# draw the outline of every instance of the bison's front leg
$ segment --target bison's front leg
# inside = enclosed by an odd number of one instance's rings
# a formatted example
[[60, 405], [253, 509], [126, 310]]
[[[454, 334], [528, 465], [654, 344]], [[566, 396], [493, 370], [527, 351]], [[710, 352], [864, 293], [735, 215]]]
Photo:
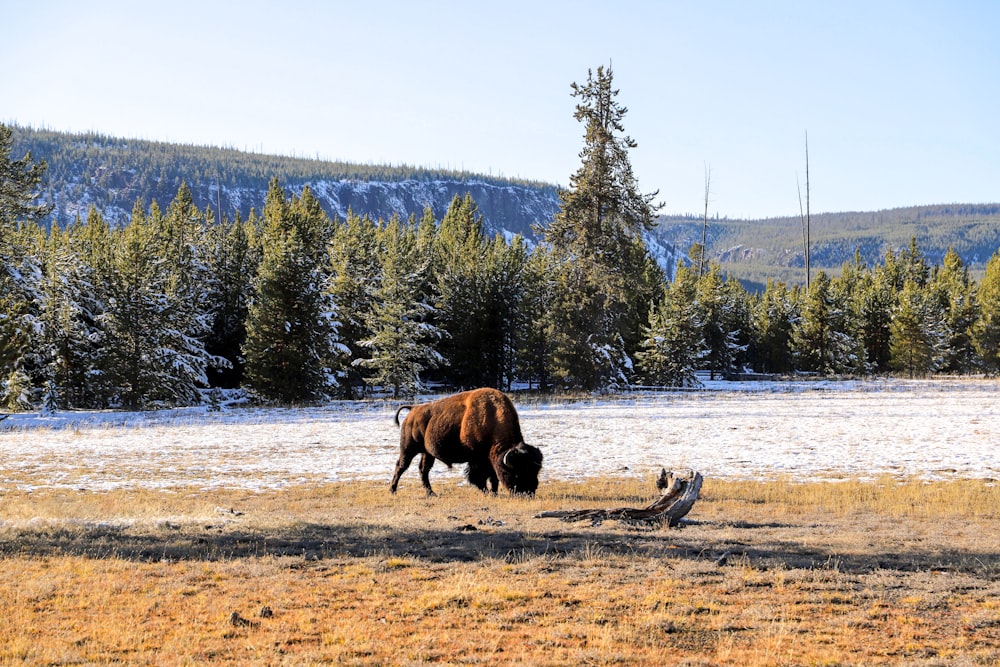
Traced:
[[434, 463], [435, 458], [425, 452], [421, 455], [420, 468], [421, 479], [428, 496], [434, 496], [436, 495], [430, 484], [429, 477], [429, 473]]
[[470, 462], [467, 468], [466, 476], [469, 482], [485, 493], [488, 489], [488, 484], [492, 486], [492, 492], [496, 494], [497, 486], [497, 478], [495, 473], [489, 463], [486, 464]]

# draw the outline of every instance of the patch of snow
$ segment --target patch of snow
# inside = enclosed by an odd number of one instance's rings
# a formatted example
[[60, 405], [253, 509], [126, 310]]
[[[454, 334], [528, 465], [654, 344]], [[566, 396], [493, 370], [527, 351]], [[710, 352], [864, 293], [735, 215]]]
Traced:
[[[523, 401], [515, 395], [525, 439], [545, 452], [542, 480], [630, 474], [646, 478], [661, 467], [699, 470], [705, 477], [803, 480], [869, 478], [884, 475], [925, 479], [1000, 479], [1000, 382], [988, 380], [888, 381], [708, 382], [702, 390], [646, 393], [578, 400]], [[167, 488], [185, 486], [266, 489], [303, 483], [363, 479], [389, 480], [398, 454], [398, 430], [392, 422], [398, 403], [362, 400], [299, 409], [191, 408], [142, 413], [102, 412], [18, 413], [0, 424], [0, 488], [66, 487], [106, 490], [124, 487]], [[448, 469], [438, 462], [431, 479], [462, 478], [464, 465]], [[417, 482], [416, 462], [402, 479]]]

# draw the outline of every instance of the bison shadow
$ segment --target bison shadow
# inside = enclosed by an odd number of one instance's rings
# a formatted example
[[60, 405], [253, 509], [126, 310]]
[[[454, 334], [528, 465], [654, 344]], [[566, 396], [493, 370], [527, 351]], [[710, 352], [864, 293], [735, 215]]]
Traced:
[[0, 537], [0, 557], [52, 557], [66, 555], [97, 559], [117, 559], [136, 562], [221, 561], [249, 558], [292, 557], [313, 560], [374, 557], [408, 557], [434, 563], [476, 562], [494, 559], [523, 561], [533, 558], [572, 560], [592, 557], [596, 552], [605, 557], [684, 559], [702, 562], [709, 566], [743, 563], [762, 569], [835, 569], [843, 573], [863, 574], [881, 570], [908, 572], [943, 570], [970, 574], [994, 580], [1000, 579], [1000, 554], [957, 549], [945, 552], [911, 549], [848, 554], [776, 537], [738, 542], [715, 537], [700, 528], [711, 528], [712, 522], [691, 522], [682, 529], [631, 530], [575, 525], [539, 520], [527, 530], [490, 526], [465, 525], [435, 529], [398, 529], [368, 525], [308, 523], [275, 530], [246, 529], [235, 525], [169, 525], [148, 529], [103, 525], [34, 529], [6, 529]]

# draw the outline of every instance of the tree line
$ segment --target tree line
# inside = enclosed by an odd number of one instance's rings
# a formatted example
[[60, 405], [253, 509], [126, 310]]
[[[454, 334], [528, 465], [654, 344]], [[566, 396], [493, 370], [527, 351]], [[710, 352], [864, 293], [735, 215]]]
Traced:
[[700, 371], [722, 378], [737, 373], [848, 375], [896, 373], [913, 377], [936, 373], [995, 373], [1000, 370], [1000, 253], [993, 256], [978, 284], [953, 250], [933, 266], [915, 243], [870, 265], [858, 254], [836, 277], [820, 272], [807, 288], [770, 281], [762, 292], [750, 292], [714, 263], [681, 264], [670, 283], [642, 241], [661, 205], [637, 187], [627, 154], [636, 144], [623, 130], [624, 108], [616, 103], [611, 69], [599, 68], [573, 89], [577, 119], [585, 128], [581, 165], [560, 195], [560, 211], [538, 231], [540, 243], [487, 235], [472, 196], [456, 197], [440, 220], [431, 212], [385, 220], [349, 213], [345, 219], [330, 219], [308, 187], [291, 195], [272, 177], [262, 210], [221, 220], [194, 205], [190, 188], [182, 182], [169, 205], [135, 203], [127, 223], [113, 226], [95, 208], [66, 227], [41, 225], [52, 206], [35, 204], [47, 165], [11, 157], [10, 130], [0, 125], [0, 400], [7, 409], [144, 408], [196, 404], [220, 388], [242, 388], [263, 400], [289, 403], [377, 395], [409, 396], [427, 387], [615, 391], [637, 386], [697, 386]]
[[[700, 276], [696, 266], [680, 265], [670, 284], [643, 248], [625, 242], [612, 274], [583, 262], [564, 264], [550, 246], [529, 247], [522, 239], [485, 238], [472, 197], [456, 198], [443, 219], [376, 220], [351, 214], [344, 220], [330, 220], [306, 188], [301, 197], [287, 196], [274, 180], [263, 211], [246, 219], [215, 221], [211, 212], [194, 209], [185, 185], [166, 208], [136, 206], [127, 225], [112, 229], [96, 210], [66, 229], [26, 225], [5, 228], [0, 252], [5, 268], [0, 309], [2, 396], [6, 409], [145, 408], [199, 403], [210, 387], [244, 387], [262, 399], [291, 402], [380, 394], [411, 395], [430, 382], [452, 387], [618, 390], [637, 385], [697, 386], [699, 370], [723, 377], [748, 370], [777, 374], [808, 372], [823, 375], [976, 373], [1000, 371], [1000, 255], [994, 257], [978, 285], [953, 251], [932, 267], [915, 245], [873, 267], [856, 260], [834, 278], [820, 272], [808, 289], [771, 282], [762, 293], [751, 293], [711, 263]], [[610, 312], [612, 292], [629, 295]]]

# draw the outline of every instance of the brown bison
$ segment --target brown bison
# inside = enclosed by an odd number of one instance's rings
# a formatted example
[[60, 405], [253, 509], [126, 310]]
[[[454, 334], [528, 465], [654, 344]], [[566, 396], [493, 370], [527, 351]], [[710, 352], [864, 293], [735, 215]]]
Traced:
[[436, 458], [450, 466], [456, 463], [468, 463], [466, 474], [468, 481], [485, 492], [489, 483], [494, 494], [499, 483], [513, 493], [533, 495], [537, 488], [543, 456], [538, 448], [524, 443], [514, 405], [506, 395], [496, 389], [482, 388], [464, 392], [424, 404], [402, 406], [396, 411], [395, 422], [399, 427], [399, 414], [405, 409], [409, 410], [400, 430], [400, 454], [391, 484], [392, 493], [396, 492], [399, 479], [417, 454], [421, 454], [420, 472], [423, 485], [429, 495], [434, 495], [429, 480], [429, 473]]

